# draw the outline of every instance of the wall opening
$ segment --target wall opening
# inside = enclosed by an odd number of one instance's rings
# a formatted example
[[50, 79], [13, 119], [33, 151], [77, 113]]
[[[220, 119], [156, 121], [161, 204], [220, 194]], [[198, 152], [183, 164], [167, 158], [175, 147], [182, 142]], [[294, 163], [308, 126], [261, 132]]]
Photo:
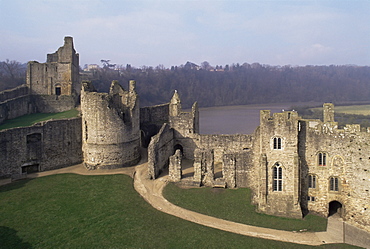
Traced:
[[28, 174], [32, 173], [39, 172], [39, 164], [31, 164], [33, 165], [29, 165], [23, 166], [21, 167], [22, 171], [22, 173], [26, 173]]
[[42, 145], [41, 138], [42, 138], [41, 133], [35, 133], [27, 135], [26, 139], [27, 149], [27, 159], [32, 161], [39, 160], [41, 159], [42, 153], [42, 148], [41, 143]]
[[60, 86], [56, 86], [55, 89], [55, 95], [59, 96], [60, 94], [61, 96], [61, 87]]
[[175, 153], [178, 148], [180, 150], [182, 155], [184, 155], [183, 150], [183, 149], [182, 145], [178, 144], [177, 143], [174, 147], [173, 155]]
[[328, 217], [332, 216], [336, 214], [340, 216], [341, 218], [342, 214], [342, 204], [340, 202], [336, 201], [331, 201], [329, 204], [329, 210]]

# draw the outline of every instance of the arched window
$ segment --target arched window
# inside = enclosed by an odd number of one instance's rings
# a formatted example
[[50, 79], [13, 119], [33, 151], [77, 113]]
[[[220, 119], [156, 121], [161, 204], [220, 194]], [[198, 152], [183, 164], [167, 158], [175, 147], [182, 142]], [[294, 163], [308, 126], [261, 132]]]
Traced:
[[308, 174], [308, 188], [316, 188], [316, 175], [314, 175], [310, 174], [309, 176]]
[[332, 191], [339, 191], [339, 178], [337, 177], [330, 177], [329, 182], [329, 190]]
[[283, 170], [280, 163], [276, 163], [273, 168], [273, 191], [282, 191], [283, 180], [282, 177], [282, 170]]
[[282, 139], [279, 137], [274, 137], [273, 140], [273, 149], [282, 149]]
[[318, 153], [318, 165], [321, 166], [326, 166], [327, 153], [323, 152], [319, 152], [321, 153]]

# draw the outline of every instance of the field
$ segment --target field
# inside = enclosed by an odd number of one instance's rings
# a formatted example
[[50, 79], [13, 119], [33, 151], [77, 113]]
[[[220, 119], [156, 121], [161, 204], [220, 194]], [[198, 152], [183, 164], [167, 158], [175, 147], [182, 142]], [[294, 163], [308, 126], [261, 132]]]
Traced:
[[[358, 115], [370, 115], [370, 105], [351, 105], [349, 106], [335, 106], [334, 111], [335, 109], [335, 113], [353, 114]], [[321, 113], [322, 111], [322, 107], [318, 108], [311, 108], [314, 110], [319, 110]]]
[[3, 123], [0, 126], [0, 130], [19, 127], [27, 127], [39, 122], [48, 120], [53, 119], [63, 119], [68, 118], [77, 117], [79, 113], [77, 109], [71, 109], [71, 110], [63, 112], [57, 113], [39, 113], [26, 115], [9, 120], [7, 120]]
[[[0, 187], [0, 248], [7, 248], [148, 248], [312, 248], [312, 247], [248, 237], [221, 231], [188, 222], [156, 210], [143, 200], [133, 188], [132, 178], [124, 175], [84, 176], [69, 174], [62, 174], [37, 178], [32, 180], [22, 180]], [[356, 248], [345, 244], [324, 245], [322, 248]]]

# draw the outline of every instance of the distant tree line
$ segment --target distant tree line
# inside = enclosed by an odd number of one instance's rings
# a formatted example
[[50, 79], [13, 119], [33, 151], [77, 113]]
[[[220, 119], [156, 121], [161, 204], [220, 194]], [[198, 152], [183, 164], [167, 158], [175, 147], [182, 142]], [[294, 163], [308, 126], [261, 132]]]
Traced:
[[[103, 67], [81, 71], [82, 79], [91, 80], [98, 91], [108, 92], [112, 80], [117, 80], [127, 89], [127, 82], [132, 79], [136, 80], [141, 105], [146, 106], [165, 103], [169, 101], [176, 89], [179, 93], [182, 101], [183, 107], [187, 108], [191, 106], [193, 102], [198, 101], [200, 107], [231, 105], [237, 105], [267, 103], [298, 102], [331, 102], [370, 101], [370, 66], [345, 65], [341, 66], [277, 66], [263, 65], [258, 63], [248, 64], [217, 65], [213, 67], [208, 62], [204, 62], [199, 66], [189, 62], [183, 65], [166, 68], [162, 65], [154, 67], [144, 66], [140, 68], [134, 68], [129, 64], [125, 66], [113, 64], [108, 60], [102, 60]], [[0, 62], [0, 90], [8, 89], [25, 83], [26, 65], [15, 61], [8, 60]]]
[[134, 68], [129, 65], [113, 69], [104, 68], [91, 77], [94, 84], [100, 91], [108, 91], [111, 80], [118, 79], [124, 87], [128, 80], [133, 79], [137, 80], [137, 89], [140, 96], [141, 105], [153, 105], [168, 102], [176, 89], [179, 93], [184, 107], [190, 107], [193, 102], [197, 100], [201, 107], [230, 105], [237, 105], [265, 103], [300, 102], [331, 102], [335, 103], [349, 101], [370, 101], [370, 66], [354, 66], [350, 65], [340, 66], [305, 66], [299, 67], [262, 65], [257, 63], [240, 65], [236, 64], [223, 66], [210, 67], [208, 63], [203, 63], [201, 68], [182, 66], [174, 66], [169, 69], [164, 68], [163, 66]]

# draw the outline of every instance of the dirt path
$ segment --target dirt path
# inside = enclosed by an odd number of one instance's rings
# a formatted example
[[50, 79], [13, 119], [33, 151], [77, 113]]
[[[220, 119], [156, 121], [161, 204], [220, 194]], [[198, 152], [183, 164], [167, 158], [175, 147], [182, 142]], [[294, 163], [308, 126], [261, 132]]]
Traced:
[[155, 180], [149, 180], [147, 176], [147, 168], [144, 164], [136, 167], [136, 173], [134, 179], [134, 186], [137, 192], [139, 192], [142, 197], [155, 208], [163, 212], [195, 223], [214, 228], [230, 232], [259, 238], [276, 240], [300, 244], [313, 245], [320, 245], [324, 243], [316, 235], [316, 233], [307, 232], [301, 233], [297, 233], [279, 230], [265, 228], [252, 226], [229, 221], [205, 215], [181, 208], [167, 201], [162, 195], [162, 191], [167, 182], [167, 176], [162, 177]]

